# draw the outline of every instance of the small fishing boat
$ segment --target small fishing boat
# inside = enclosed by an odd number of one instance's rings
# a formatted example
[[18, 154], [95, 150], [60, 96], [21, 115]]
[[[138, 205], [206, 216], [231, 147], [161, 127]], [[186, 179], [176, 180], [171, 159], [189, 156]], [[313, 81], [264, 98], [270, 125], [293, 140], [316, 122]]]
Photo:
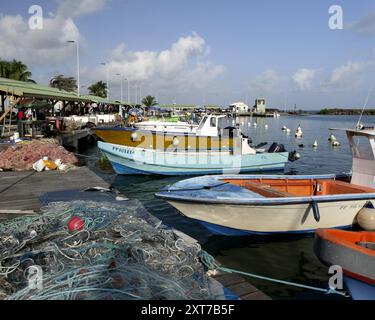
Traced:
[[[198, 221], [214, 233], [237, 236], [249, 234], [298, 233], [314, 232], [317, 228], [347, 228], [356, 223], [357, 214], [370, 202], [375, 200], [375, 150], [370, 147], [375, 144], [375, 130], [357, 130], [345, 129], [353, 155], [352, 179], [350, 183], [341, 180], [336, 175], [294, 176], [238, 175], [227, 175], [195, 178], [179, 182], [158, 192], [156, 196], [167, 201], [184, 215]], [[359, 145], [353, 139], [358, 136], [367, 138], [367, 149], [370, 153], [363, 153], [358, 150]]]
[[349, 289], [354, 299], [358, 299], [375, 300], [375, 232], [352, 232], [339, 230], [325, 229], [319, 229], [316, 233], [314, 247], [315, 252], [318, 258], [325, 264], [329, 266], [337, 265], [342, 268], [346, 278], [345, 282]]
[[156, 196], [167, 201], [184, 215], [200, 222], [213, 233], [238, 236], [252, 234], [295, 233], [302, 233], [313, 232], [318, 228], [343, 228], [352, 226], [359, 211], [371, 200], [375, 200], [375, 189], [351, 184], [337, 180], [335, 176], [247, 176], [229, 175], [225, 176], [198, 177], [179, 182], [160, 191]]
[[154, 129], [148, 130], [137, 128], [95, 128], [94, 131], [99, 139], [98, 144], [99, 149], [107, 156], [117, 174], [195, 175], [208, 174], [239, 173], [283, 170], [287, 162], [297, 160], [299, 155], [295, 152], [288, 153], [283, 146], [276, 143], [272, 144], [267, 152], [263, 147], [267, 142], [254, 147], [250, 138], [242, 134], [241, 130], [231, 127], [223, 129], [219, 128], [219, 120], [225, 116], [206, 115], [195, 131], [175, 130], [173, 126], [166, 131]]

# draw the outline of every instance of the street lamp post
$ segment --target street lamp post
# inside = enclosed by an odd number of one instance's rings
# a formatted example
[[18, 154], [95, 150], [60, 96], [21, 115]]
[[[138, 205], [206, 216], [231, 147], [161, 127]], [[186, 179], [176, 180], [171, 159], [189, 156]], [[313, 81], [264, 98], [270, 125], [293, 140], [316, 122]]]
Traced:
[[108, 64], [103, 62], [102, 64], [101, 62], [101, 65], [106, 66], [106, 73], [107, 89], [107, 99], [110, 99], [110, 95], [109, 80], [109, 69]]
[[123, 78], [124, 78], [122, 74], [116, 74], [116, 75], [121, 77], [121, 102], [123, 105]]
[[80, 54], [79, 41], [77, 40], [69, 40], [68, 43], [74, 43], [76, 44], [77, 52], [77, 82], [78, 92], [78, 96], [80, 96]]
[[127, 103], [131, 104], [130, 101], [130, 85], [129, 81], [130, 82], [128, 78], [127, 78], [123, 80], [127, 81], [127, 88], [128, 92], [127, 99], [128, 100]]
[[128, 79], [128, 89], [129, 99], [129, 103], [132, 105], [131, 89], [131, 81], [132, 80]]

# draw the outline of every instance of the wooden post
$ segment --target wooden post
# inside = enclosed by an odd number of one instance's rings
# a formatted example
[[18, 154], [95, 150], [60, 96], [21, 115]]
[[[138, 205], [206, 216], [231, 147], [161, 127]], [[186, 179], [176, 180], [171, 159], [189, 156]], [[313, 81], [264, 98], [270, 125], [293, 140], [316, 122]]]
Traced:
[[1, 104], [2, 112], [5, 112], [5, 96], [2, 92], [1, 97]]
[[8, 110], [5, 112], [4, 113], [0, 118], [0, 123], [5, 119], [7, 115], [11, 113], [13, 108], [18, 105], [18, 103], [23, 99], [21, 98], [17, 98], [16, 103], [15, 101], [14, 105], [10, 106]]

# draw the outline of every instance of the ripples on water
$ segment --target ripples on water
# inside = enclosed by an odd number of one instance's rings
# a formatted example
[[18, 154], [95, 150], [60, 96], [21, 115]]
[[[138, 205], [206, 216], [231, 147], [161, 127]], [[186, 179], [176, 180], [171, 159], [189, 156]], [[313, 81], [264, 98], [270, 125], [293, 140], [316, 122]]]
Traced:
[[[205, 249], [216, 257], [223, 265], [243, 271], [290, 281], [326, 288], [328, 283], [328, 278], [327, 268], [318, 261], [313, 251], [313, 241], [312, 236], [302, 237], [287, 236], [267, 238], [263, 237], [256, 237], [234, 238], [213, 236], [198, 224], [182, 216], [172, 207], [165, 202], [154, 197], [154, 193], [163, 187], [188, 177], [172, 177], [168, 178], [141, 176], [117, 176], [111, 171], [102, 171], [95, 160], [91, 160], [87, 163], [129, 198], [140, 200], [150, 212], [168, 224], [198, 239]], [[351, 170], [351, 156], [345, 133], [341, 132], [334, 132], [335, 137], [341, 142], [341, 147], [333, 149], [328, 141], [330, 133], [328, 128], [354, 128], [359, 117], [347, 116], [314, 116], [288, 116], [277, 119], [269, 118], [241, 118], [237, 119], [244, 132], [252, 138], [255, 145], [264, 142], [278, 142], [284, 144], [288, 151], [297, 150], [301, 155], [301, 160], [287, 165], [285, 173], [292, 174], [326, 174], [347, 172]], [[251, 282], [273, 298], [280, 299], [341, 299], [336, 296], [328, 296], [318, 293], [251, 279]], [[302, 138], [296, 139], [293, 134], [300, 124], [304, 134]], [[364, 117], [363, 122], [367, 125], [373, 125], [375, 117]], [[285, 125], [293, 131], [288, 135], [280, 130]], [[316, 139], [319, 147], [315, 150], [311, 147]], [[95, 147], [89, 154], [98, 153]], [[226, 126], [232, 123], [232, 119], [228, 119]], [[257, 128], [253, 127], [253, 122], [257, 122]], [[305, 147], [299, 148], [302, 143]], [[268, 129], [264, 128], [267, 123]]]

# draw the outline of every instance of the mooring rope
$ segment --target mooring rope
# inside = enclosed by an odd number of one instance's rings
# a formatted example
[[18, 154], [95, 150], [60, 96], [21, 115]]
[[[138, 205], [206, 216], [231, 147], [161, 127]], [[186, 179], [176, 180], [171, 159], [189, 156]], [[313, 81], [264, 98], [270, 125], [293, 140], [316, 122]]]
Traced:
[[229, 268], [223, 267], [218, 264], [213, 256], [202, 250], [199, 255], [201, 262], [210, 270], [215, 270], [222, 271], [226, 273], [233, 273], [258, 279], [276, 283], [300, 288], [322, 292], [326, 294], [335, 294], [343, 296], [348, 298], [348, 293], [338, 291], [334, 288], [329, 288], [327, 289], [316, 287], [305, 285], [283, 280], [275, 279], [270, 277], [262, 276], [251, 273], [241, 271]]

